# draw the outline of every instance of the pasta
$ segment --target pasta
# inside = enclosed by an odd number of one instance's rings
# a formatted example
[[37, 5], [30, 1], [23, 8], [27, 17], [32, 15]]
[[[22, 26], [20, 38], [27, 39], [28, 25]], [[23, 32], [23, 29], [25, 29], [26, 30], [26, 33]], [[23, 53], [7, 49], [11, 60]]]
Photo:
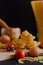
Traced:
[[11, 42], [14, 43], [16, 48], [31, 48], [35, 46], [39, 46], [40, 44], [40, 42], [34, 41], [35, 37], [36, 36], [34, 36], [27, 31], [28, 30], [26, 30], [22, 32], [20, 36], [20, 39], [15, 39]]
[[25, 60], [32, 62], [36, 62], [34, 61], [38, 62], [43, 63], [43, 56], [40, 56], [36, 57], [25, 57], [24, 59], [20, 59], [17, 61], [21, 64], [23, 64]]

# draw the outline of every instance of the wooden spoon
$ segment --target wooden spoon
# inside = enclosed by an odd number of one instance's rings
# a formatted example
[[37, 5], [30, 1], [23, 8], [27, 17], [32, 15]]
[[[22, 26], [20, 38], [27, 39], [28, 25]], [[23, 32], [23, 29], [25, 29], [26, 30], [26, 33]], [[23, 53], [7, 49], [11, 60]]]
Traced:
[[12, 28], [8, 26], [5, 22], [5, 20], [4, 22], [1, 18], [0, 21], [0, 25], [5, 28], [9, 31], [9, 35], [11, 39], [12, 37]]
[[10, 35], [8, 36], [12, 39], [11, 40], [16, 38], [17, 40], [19, 37], [21, 32], [20, 28], [16, 28], [14, 29], [8, 26], [5, 22], [5, 20], [4, 22], [1, 18], [0, 21], [0, 25], [5, 28], [6, 28], [6, 32], [4, 32], [8, 35]]
[[0, 20], [0, 25], [5, 28], [8, 29], [10, 29], [10, 27], [5, 23], [6, 22], [1, 19]]

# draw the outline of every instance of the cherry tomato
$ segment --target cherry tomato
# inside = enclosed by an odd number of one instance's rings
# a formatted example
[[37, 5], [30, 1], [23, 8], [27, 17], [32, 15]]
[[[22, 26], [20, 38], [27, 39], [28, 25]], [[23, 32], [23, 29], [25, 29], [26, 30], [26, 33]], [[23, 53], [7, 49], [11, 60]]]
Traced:
[[43, 45], [40, 46], [43, 48]]
[[9, 51], [14, 51], [14, 45], [10, 43], [9, 42], [6, 46], [6, 50]]
[[43, 48], [43, 42], [40, 42], [42, 43], [38, 46], [41, 48]]
[[25, 54], [23, 50], [17, 50], [15, 55], [17, 59], [22, 58], [26, 57], [25, 56]]
[[41, 45], [43, 45], [43, 42], [41, 42]]

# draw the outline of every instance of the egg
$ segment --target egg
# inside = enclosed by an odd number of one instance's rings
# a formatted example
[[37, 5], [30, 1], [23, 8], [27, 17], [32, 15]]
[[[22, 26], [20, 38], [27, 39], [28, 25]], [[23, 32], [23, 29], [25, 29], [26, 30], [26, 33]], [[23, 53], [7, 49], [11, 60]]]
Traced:
[[29, 51], [28, 55], [29, 54], [31, 56], [39, 56], [40, 55], [40, 51], [38, 47], [32, 47]]
[[2, 35], [0, 39], [0, 40], [2, 43], [6, 43], [10, 42], [10, 37], [7, 35]]

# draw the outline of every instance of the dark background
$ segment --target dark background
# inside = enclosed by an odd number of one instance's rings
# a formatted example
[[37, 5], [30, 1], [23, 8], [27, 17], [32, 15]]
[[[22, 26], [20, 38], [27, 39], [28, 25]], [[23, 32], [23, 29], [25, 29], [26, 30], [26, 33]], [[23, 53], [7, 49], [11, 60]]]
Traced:
[[22, 31], [26, 29], [27, 30], [31, 33], [36, 36], [37, 34], [37, 30], [36, 25], [35, 21], [36, 23], [35, 19], [32, 8], [30, 2], [32, 1], [30, 0], [0, 0], [0, 18], [1, 18], [5, 21], [6, 21], [7, 24], [12, 27], [20, 27]]

